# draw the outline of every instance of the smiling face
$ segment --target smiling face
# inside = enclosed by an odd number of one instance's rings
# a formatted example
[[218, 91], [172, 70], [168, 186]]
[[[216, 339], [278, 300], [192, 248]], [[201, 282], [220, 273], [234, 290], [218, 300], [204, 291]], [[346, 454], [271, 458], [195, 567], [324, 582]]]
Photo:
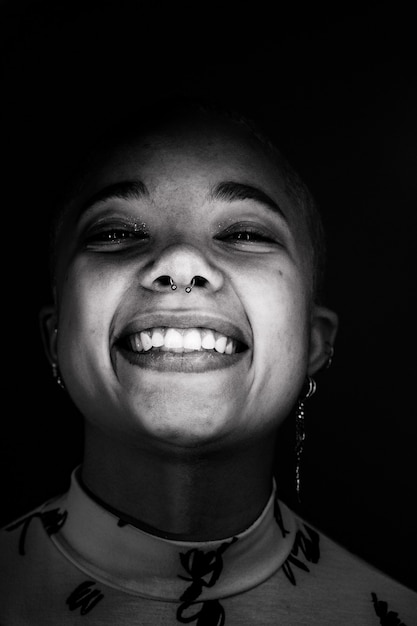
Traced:
[[59, 260], [56, 271], [58, 322], [57, 359], [67, 390], [88, 421], [126, 441], [181, 446], [243, 441], [274, 431], [294, 405], [306, 375], [324, 363], [323, 346], [334, 318], [325, 309], [313, 307], [311, 296], [310, 244], [302, 218], [287, 194], [275, 162], [249, 132], [217, 120], [203, 120], [168, 126], [120, 147], [92, 172], [89, 182], [67, 208], [59, 240]]

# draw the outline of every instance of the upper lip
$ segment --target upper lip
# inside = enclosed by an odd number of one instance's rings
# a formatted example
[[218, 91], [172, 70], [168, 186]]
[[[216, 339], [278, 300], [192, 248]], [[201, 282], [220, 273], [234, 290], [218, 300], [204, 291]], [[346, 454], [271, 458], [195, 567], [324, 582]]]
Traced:
[[251, 334], [249, 330], [247, 322], [238, 325], [223, 317], [213, 313], [194, 311], [165, 311], [151, 312], [139, 314], [132, 319], [125, 325], [117, 336], [116, 341], [120, 340], [130, 335], [150, 328], [161, 327], [184, 328], [207, 328], [234, 339], [244, 344], [249, 347], [251, 343]]

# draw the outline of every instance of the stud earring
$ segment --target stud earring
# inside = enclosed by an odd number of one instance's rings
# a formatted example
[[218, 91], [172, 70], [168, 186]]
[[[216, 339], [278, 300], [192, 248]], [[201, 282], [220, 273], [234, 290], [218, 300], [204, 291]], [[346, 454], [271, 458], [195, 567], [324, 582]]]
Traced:
[[331, 345], [329, 341], [325, 343], [326, 347], [326, 354], [328, 358], [326, 363], [324, 367], [326, 369], [330, 368], [331, 365], [333, 360], [334, 354], [334, 349], [333, 345]]
[[305, 438], [305, 411], [304, 402], [316, 392], [316, 383], [313, 378], [308, 377], [308, 390], [298, 401], [295, 419], [295, 430], [296, 442], [295, 446], [296, 464], [296, 470], [295, 483], [298, 502], [301, 503], [300, 492], [300, 475], [301, 459], [303, 451]]

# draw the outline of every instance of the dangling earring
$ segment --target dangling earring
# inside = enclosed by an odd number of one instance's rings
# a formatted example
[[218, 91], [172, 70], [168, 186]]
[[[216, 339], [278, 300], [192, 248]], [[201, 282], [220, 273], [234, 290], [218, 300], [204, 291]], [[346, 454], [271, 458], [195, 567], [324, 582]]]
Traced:
[[[58, 385], [61, 389], [65, 390], [65, 386], [60, 374], [59, 368], [57, 362], [53, 361], [51, 365], [52, 369], [52, 373], [53, 377]], [[57, 339], [58, 327], [54, 327], [55, 338], [55, 342]]]
[[52, 365], [52, 374], [56, 382], [61, 389], [65, 390], [65, 386], [62, 379], [59, 370], [57, 362], [53, 362]]
[[316, 383], [313, 378], [308, 377], [307, 381], [309, 386], [307, 392], [299, 400], [297, 405], [295, 421], [295, 428], [296, 442], [295, 446], [296, 464], [296, 490], [298, 502], [301, 503], [300, 492], [300, 472], [301, 460], [305, 438], [304, 417], [305, 419], [304, 406], [304, 402], [314, 394], [316, 390]]

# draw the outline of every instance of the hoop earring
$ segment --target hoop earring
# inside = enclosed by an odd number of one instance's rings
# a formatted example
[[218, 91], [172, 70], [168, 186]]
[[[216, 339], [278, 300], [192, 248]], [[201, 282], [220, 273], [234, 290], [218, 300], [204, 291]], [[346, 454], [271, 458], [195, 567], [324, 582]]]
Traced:
[[309, 377], [307, 379], [309, 387], [306, 393], [298, 401], [295, 419], [295, 435], [296, 439], [295, 448], [296, 462], [295, 479], [295, 483], [298, 502], [301, 503], [300, 490], [300, 475], [301, 459], [303, 451], [305, 438], [305, 408], [304, 406], [305, 400], [309, 399], [316, 392], [316, 383], [313, 378]]

